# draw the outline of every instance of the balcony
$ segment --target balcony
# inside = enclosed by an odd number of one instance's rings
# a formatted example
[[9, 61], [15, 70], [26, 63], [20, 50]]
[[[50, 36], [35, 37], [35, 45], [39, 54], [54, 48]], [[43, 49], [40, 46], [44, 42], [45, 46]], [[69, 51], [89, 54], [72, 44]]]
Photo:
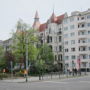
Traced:
[[77, 44], [80, 46], [87, 46], [87, 42], [83, 42], [85, 43], [81, 42]]
[[79, 22], [77, 23], [81, 23], [79, 24], [84, 23], [87, 21], [85, 19], [81, 19], [77, 21]]
[[87, 34], [82, 34], [77, 36], [79, 37], [77, 38], [86, 38], [87, 36]]
[[78, 23], [78, 30], [85, 30], [86, 28], [86, 24], [84, 23]]
[[62, 32], [60, 31], [56, 33], [58, 34], [56, 35], [62, 35]]
[[78, 41], [78, 45], [81, 46], [87, 46], [87, 39], [85, 38], [80, 38]]
[[[87, 54], [88, 54], [88, 50], [84, 51], [79, 51], [79, 54], [84, 54], [82, 55]], [[84, 59], [85, 59], [85, 58], [84, 57]]]
[[87, 28], [85, 27], [79, 27], [78, 30], [81, 31], [85, 30]]

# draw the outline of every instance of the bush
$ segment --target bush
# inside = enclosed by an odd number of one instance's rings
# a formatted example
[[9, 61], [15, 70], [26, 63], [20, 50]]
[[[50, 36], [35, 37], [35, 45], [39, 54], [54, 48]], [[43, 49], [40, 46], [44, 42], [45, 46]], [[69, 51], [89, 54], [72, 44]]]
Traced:
[[22, 71], [18, 71], [20, 72], [16, 72], [15, 75], [17, 77], [23, 77], [24, 75]]
[[10, 76], [8, 74], [4, 73], [0, 73], [0, 79], [2, 80], [4, 78], [8, 78]]

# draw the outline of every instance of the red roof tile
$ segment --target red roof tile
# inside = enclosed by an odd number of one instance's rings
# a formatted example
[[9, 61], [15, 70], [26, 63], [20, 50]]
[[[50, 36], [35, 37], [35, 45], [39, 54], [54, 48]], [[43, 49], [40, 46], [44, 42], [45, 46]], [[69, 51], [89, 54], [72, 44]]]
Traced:
[[[51, 23], [55, 23], [60, 24], [64, 18], [64, 14], [56, 17], [55, 16], [53, 13], [50, 19], [51, 21]], [[47, 23], [44, 23], [40, 25], [39, 30], [40, 32], [44, 31], [47, 27]]]
[[65, 15], [63, 14], [64, 15], [57, 16], [57, 20], [56, 23], [59, 24], [61, 23], [64, 18]]
[[40, 32], [44, 31], [47, 27], [47, 23], [42, 24], [40, 25], [39, 30]]

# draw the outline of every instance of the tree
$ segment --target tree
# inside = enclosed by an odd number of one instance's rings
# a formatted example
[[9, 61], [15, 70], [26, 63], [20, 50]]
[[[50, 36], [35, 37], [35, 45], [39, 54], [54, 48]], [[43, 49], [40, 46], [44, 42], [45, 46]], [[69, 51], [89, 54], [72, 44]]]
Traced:
[[8, 70], [11, 70], [11, 61], [13, 63], [13, 67], [14, 65], [15, 58], [11, 51], [5, 51], [4, 58], [6, 61], [6, 66]]
[[42, 75], [45, 71], [45, 61], [41, 59], [39, 60], [37, 60], [35, 64], [37, 71], [37, 72], [39, 75], [39, 80], [41, 80], [41, 75], [44, 76]]
[[0, 69], [6, 68], [6, 59], [4, 57], [4, 49], [1, 45], [0, 48]]
[[[36, 61], [37, 49], [35, 45], [35, 42], [38, 42], [38, 40], [36, 36], [34, 34], [35, 31], [32, 29], [25, 23], [21, 20], [19, 20], [17, 24], [17, 32], [15, 33], [13, 33], [13, 43], [12, 47], [13, 53], [15, 56], [16, 62], [23, 63], [24, 63], [25, 68], [24, 66], [25, 69], [26, 67], [26, 45], [28, 45], [28, 57], [30, 58], [27, 58], [31, 61], [29, 62], [33, 62], [35, 59]], [[27, 40], [28, 42], [29, 43], [26, 42]]]
[[50, 47], [46, 44], [42, 45], [44, 46], [41, 46], [38, 57], [39, 60], [43, 60], [45, 65], [41, 66], [43, 67], [48, 71], [52, 71], [52, 67], [54, 63], [54, 56], [53, 52], [52, 52]]

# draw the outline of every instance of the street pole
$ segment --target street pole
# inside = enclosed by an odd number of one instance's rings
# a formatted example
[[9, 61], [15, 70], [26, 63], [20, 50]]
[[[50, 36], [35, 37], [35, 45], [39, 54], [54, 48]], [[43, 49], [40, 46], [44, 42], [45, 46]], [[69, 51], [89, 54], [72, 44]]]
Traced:
[[11, 77], [13, 77], [13, 65], [12, 61], [10, 61], [11, 69]]
[[26, 76], [26, 82], [28, 82], [28, 40], [26, 35], [26, 73], [27, 71]]
[[87, 63], [85, 61], [85, 76], [87, 73]]
[[72, 76], [74, 76], [74, 61], [72, 59]]

